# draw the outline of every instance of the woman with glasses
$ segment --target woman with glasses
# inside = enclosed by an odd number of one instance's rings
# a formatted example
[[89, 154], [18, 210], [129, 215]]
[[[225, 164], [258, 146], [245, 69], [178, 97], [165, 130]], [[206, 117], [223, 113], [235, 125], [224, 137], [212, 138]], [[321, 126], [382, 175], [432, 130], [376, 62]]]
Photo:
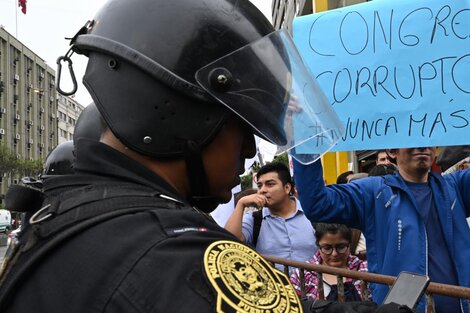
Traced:
[[[343, 224], [335, 224], [317, 223], [315, 226], [315, 234], [318, 250], [312, 259], [307, 262], [313, 264], [318, 264], [358, 271], [367, 272], [367, 262], [361, 260], [357, 257], [351, 254], [350, 247], [352, 236], [352, 230]], [[306, 295], [306, 299], [316, 300], [319, 296], [318, 291], [318, 277], [316, 272], [305, 272], [304, 279]], [[337, 277], [323, 272], [323, 283], [325, 299], [334, 301], [338, 300], [337, 283]], [[361, 301], [360, 292], [360, 280], [354, 280], [350, 278], [344, 278], [345, 301]], [[299, 271], [297, 268], [292, 274], [290, 279], [298, 295], [301, 296], [301, 284], [299, 276]]]

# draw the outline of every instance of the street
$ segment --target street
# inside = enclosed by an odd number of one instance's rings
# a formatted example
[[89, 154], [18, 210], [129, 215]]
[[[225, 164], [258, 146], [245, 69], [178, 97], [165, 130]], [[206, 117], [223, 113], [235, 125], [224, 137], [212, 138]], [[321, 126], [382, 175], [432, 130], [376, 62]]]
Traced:
[[0, 249], [0, 255], [3, 260], [3, 257], [6, 251], [7, 247], [8, 246], [1, 246]]
[[7, 248], [6, 244], [5, 246], [0, 246], [0, 268], [3, 263], [3, 259], [7, 249]]

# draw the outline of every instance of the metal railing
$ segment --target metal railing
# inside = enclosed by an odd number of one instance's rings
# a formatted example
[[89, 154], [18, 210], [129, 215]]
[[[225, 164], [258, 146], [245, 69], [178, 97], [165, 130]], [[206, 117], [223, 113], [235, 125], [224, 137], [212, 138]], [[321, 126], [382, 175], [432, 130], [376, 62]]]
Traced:
[[[344, 302], [344, 290], [343, 277], [346, 277], [361, 281], [361, 299], [365, 300], [368, 299], [368, 292], [367, 283], [378, 283], [391, 286], [397, 277], [364, 272], [354, 271], [346, 269], [308, 263], [284, 259], [272, 256], [264, 256], [264, 258], [273, 264], [279, 264], [284, 266], [284, 272], [289, 276], [289, 267], [299, 268], [299, 277], [301, 284], [301, 298], [305, 296], [305, 290], [304, 271], [313, 271], [317, 273], [318, 277], [318, 283], [319, 299], [324, 299], [323, 279], [322, 277], [323, 273], [329, 274], [337, 276], [338, 286], [338, 301]], [[426, 313], [435, 313], [433, 295], [443, 295], [467, 300], [468, 308], [468, 312], [470, 312], [470, 288], [430, 282], [426, 290]]]

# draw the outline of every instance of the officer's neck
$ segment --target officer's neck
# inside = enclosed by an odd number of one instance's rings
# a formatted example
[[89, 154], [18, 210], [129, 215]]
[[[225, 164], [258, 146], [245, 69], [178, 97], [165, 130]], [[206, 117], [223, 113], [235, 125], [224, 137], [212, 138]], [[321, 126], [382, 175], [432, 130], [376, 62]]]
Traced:
[[160, 161], [148, 156], [143, 155], [128, 148], [117, 138], [114, 135], [108, 128], [102, 133], [100, 141], [103, 143], [118, 151], [141, 164], [167, 182], [170, 186], [176, 190], [178, 194], [185, 198], [189, 195], [189, 183], [186, 177], [186, 163], [182, 160], [178, 160]]

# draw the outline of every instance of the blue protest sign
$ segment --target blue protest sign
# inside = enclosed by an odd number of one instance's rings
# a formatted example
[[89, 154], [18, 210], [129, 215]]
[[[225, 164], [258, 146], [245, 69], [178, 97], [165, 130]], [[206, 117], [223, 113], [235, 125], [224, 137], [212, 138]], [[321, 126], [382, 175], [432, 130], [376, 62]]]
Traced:
[[470, 144], [470, 55], [470, 0], [434, 0], [420, 1], [398, 0], [376, 0], [371, 2], [296, 18], [293, 27], [294, 40], [304, 60], [344, 124], [345, 133], [334, 150], [339, 151], [386, 148]]

